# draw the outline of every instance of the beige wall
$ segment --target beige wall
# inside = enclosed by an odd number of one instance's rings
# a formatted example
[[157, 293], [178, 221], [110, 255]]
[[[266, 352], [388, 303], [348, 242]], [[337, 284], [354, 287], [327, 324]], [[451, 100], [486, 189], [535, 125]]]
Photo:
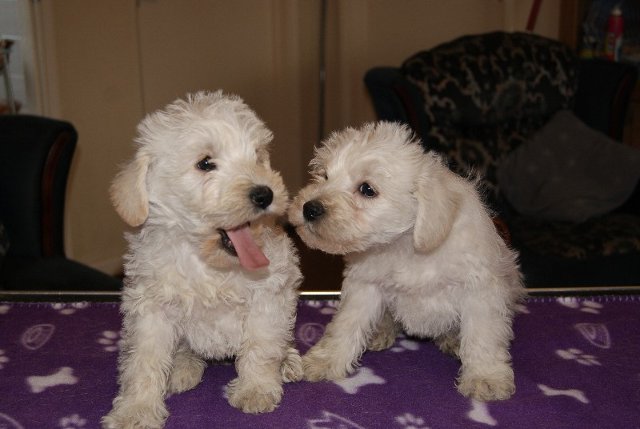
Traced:
[[79, 0], [45, 1], [35, 3], [37, 17], [42, 20], [41, 33], [33, 37], [40, 42], [40, 56], [46, 71], [44, 89], [49, 98], [43, 102], [44, 114], [68, 120], [78, 129], [79, 139], [69, 180], [65, 225], [66, 248], [68, 256], [112, 273], [120, 269], [122, 252], [124, 248], [123, 225], [114, 213], [107, 195], [108, 183], [115, 173], [117, 166], [129, 152], [136, 125], [143, 113], [141, 99], [134, 7], [134, 1], [87, 1]]
[[[69, 186], [66, 226], [67, 251], [69, 256], [108, 272], [118, 272], [125, 245], [122, 235], [125, 227], [110, 206], [106, 190], [120, 163], [131, 155], [135, 126], [145, 112], [158, 108], [189, 90], [221, 88], [241, 94], [273, 130], [276, 138], [272, 154], [273, 165], [281, 171], [292, 193], [304, 184], [306, 167], [318, 135], [318, 25], [321, 3], [317, 0], [216, 0], [42, 0], [34, 6], [40, 65], [46, 72], [43, 81], [43, 113], [71, 121], [77, 127], [80, 138]], [[327, 81], [325, 132], [347, 125], [355, 125], [375, 118], [361, 78], [368, 68], [380, 65], [397, 65], [410, 54], [463, 34], [497, 30], [524, 30], [532, 0], [328, 0]], [[544, 2], [536, 32], [552, 37], [557, 37], [559, 2]]]

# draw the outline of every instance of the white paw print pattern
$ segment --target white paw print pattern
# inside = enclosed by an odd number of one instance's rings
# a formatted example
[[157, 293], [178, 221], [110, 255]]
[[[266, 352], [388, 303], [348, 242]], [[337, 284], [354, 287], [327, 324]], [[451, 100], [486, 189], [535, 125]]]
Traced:
[[121, 348], [122, 340], [119, 332], [107, 330], [102, 332], [100, 337], [96, 341], [103, 346], [103, 349], [107, 352], [117, 352]]
[[0, 305], [0, 315], [3, 315], [8, 313], [11, 307], [10, 305], [2, 304], [4, 305]]
[[558, 356], [566, 360], [575, 360], [576, 362], [586, 366], [600, 366], [601, 364], [595, 355], [585, 354], [582, 350], [575, 348], [570, 348], [565, 350], [557, 350], [556, 353]]
[[579, 300], [575, 298], [571, 297], [561, 297], [557, 299], [558, 303], [566, 307], [578, 310], [587, 313], [596, 314], [600, 314], [600, 310], [604, 307], [602, 304], [592, 301], [588, 300]]
[[336, 313], [338, 302], [334, 301], [310, 300], [306, 301], [306, 305], [316, 309], [322, 314], [328, 315], [332, 315]]
[[90, 304], [87, 302], [76, 302], [74, 303], [52, 303], [51, 306], [54, 310], [58, 311], [59, 314], [64, 315], [73, 315], [76, 311], [87, 308]]
[[60, 419], [58, 426], [63, 429], [76, 429], [85, 427], [87, 421], [83, 418], [77, 414], [74, 414], [67, 417], [64, 417]]
[[420, 343], [407, 339], [403, 336], [399, 336], [398, 340], [396, 345], [389, 349], [390, 351], [395, 353], [399, 353], [407, 351], [417, 351], [420, 347]]
[[[11, 360], [5, 355], [5, 351], [2, 349], [0, 349], [0, 369], [3, 369], [5, 364], [6, 364]], [[0, 428], [2, 427], [1, 425]]]
[[414, 415], [410, 413], [406, 413], [395, 417], [395, 421], [405, 429], [429, 429], [429, 427], [425, 426], [425, 422], [423, 418]]

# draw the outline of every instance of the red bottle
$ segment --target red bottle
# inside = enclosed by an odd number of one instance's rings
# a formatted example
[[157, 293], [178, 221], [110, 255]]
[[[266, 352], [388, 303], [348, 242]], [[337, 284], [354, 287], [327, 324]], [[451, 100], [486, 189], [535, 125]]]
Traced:
[[605, 40], [604, 53], [606, 58], [613, 61], [619, 61], [621, 55], [622, 45], [623, 29], [624, 25], [623, 21], [622, 12], [620, 6], [616, 5], [612, 10], [608, 20], [607, 30]]

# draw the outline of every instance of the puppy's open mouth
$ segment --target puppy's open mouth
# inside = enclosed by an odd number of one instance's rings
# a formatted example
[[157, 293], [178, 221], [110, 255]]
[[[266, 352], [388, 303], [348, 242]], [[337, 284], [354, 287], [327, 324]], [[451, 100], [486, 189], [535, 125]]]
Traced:
[[218, 229], [221, 239], [221, 244], [224, 250], [230, 254], [238, 257], [241, 265], [248, 270], [255, 270], [269, 265], [269, 261], [260, 248], [254, 241], [250, 228], [250, 223], [245, 224], [228, 230]]

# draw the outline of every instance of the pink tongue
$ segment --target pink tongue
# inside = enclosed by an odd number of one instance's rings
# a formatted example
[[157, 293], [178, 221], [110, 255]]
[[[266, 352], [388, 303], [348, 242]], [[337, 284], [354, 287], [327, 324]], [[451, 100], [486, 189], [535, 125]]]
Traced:
[[255, 244], [248, 225], [232, 230], [227, 230], [226, 232], [233, 244], [242, 266], [249, 270], [255, 270], [269, 265], [269, 261], [258, 246]]

